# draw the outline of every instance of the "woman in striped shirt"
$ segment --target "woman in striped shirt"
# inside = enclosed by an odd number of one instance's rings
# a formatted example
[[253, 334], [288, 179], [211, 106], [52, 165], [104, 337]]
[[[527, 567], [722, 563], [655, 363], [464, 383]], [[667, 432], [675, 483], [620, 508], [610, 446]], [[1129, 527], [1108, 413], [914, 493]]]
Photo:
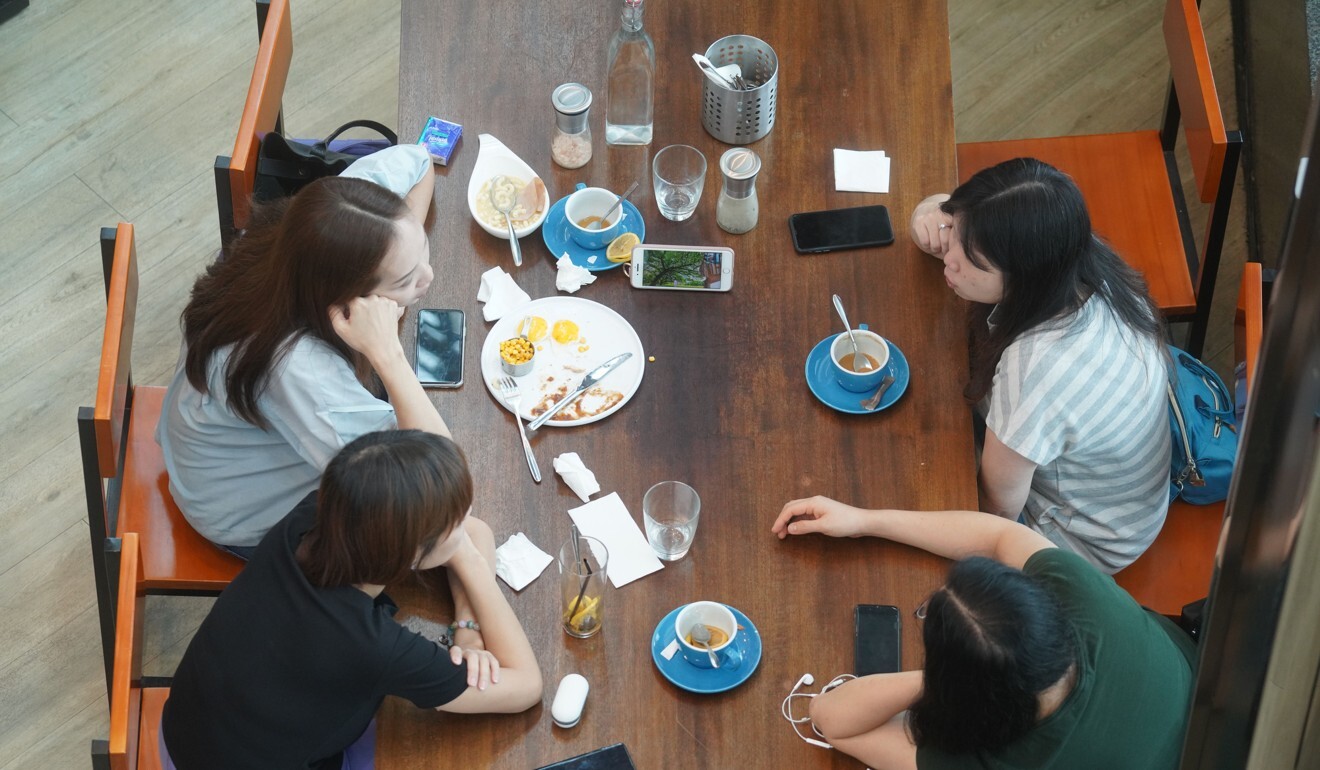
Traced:
[[1156, 537], [1167, 512], [1170, 453], [1166, 411], [1167, 358], [1162, 343], [1162, 324], [1142, 278], [1093, 232], [1083, 196], [1070, 177], [1040, 160], [1020, 158], [983, 170], [952, 192], [928, 197], [914, 210], [910, 234], [921, 249], [943, 260], [946, 284], [959, 296], [970, 301], [971, 371], [964, 395], [985, 419], [986, 429], [979, 476], [983, 510], [1023, 522], [1111, 574], [1135, 560]]

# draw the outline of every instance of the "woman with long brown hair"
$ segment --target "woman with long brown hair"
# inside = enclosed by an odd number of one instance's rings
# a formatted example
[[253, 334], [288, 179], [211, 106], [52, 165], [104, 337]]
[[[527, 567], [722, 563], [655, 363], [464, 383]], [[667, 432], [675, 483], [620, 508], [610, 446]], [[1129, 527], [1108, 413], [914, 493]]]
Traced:
[[167, 394], [157, 434], [169, 474], [171, 493], [190, 524], [211, 541], [247, 559], [263, 535], [317, 485], [323, 469], [340, 448], [363, 433], [400, 426], [449, 435], [448, 428], [417, 381], [398, 338], [398, 321], [407, 307], [421, 300], [433, 278], [428, 240], [423, 225], [434, 189], [434, 172], [422, 149], [400, 146], [370, 156], [375, 167], [391, 160], [408, 170], [398, 192], [350, 174], [315, 181], [292, 198], [254, 207], [250, 226], [223, 257], [215, 261], [197, 281], [182, 316], [183, 344], [178, 368]]

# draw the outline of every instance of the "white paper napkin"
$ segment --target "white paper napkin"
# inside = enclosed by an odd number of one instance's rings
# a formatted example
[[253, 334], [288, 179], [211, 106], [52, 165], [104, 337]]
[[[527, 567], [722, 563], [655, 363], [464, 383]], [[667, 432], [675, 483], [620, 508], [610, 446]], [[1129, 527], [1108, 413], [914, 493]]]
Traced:
[[578, 495], [583, 502], [589, 501], [591, 495], [600, 491], [600, 486], [593, 472], [587, 469], [577, 452], [566, 452], [553, 459], [553, 468], [574, 493]]
[[516, 591], [520, 591], [538, 577], [553, 560], [550, 555], [542, 551], [520, 532], [512, 536], [496, 550], [496, 574]]
[[582, 534], [600, 540], [608, 550], [607, 570], [611, 583], [617, 588], [661, 569], [663, 565], [651, 549], [645, 537], [617, 493], [611, 493], [606, 496], [569, 510], [568, 513]]
[[836, 190], [843, 191], [882, 193], [889, 193], [891, 159], [886, 156], [884, 151], [851, 151], [835, 148], [834, 153], [834, 165]]
[[511, 276], [499, 267], [493, 267], [482, 274], [476, 299], [483, 303], [483, 317], [489, 322], [497, 320], [506, 314], [530, 301], [530, 296], [520, 288]]
[[588, 270], [573, 263], [569, 255], [565, 252], [556, 262], [557, 267], [556, 286], [558, 290], [570, 293], [574, 293], [583, 286], [596, 281], [596, 276]]

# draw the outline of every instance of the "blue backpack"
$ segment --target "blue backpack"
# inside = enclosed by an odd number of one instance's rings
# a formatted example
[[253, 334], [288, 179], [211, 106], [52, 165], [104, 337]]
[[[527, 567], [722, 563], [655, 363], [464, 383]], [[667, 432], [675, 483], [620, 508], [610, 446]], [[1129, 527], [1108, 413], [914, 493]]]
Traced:
[[1172, 441], [1170, 500], [1181, 498], [1192, 504], [1209, 504], [1227, 499], [1238, 443], [1233, 404], [1226, 385], [1216, 373], [1189, 353], [1170, 346], [1169, 353], [1174, 362], [1173, 373], [1168, 387], [1169, 419]]

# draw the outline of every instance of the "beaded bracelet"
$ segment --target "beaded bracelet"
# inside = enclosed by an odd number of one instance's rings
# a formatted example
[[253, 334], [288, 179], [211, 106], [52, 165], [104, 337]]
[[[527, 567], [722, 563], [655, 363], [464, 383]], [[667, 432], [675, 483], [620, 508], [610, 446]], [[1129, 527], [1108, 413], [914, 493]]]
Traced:
[[469, 629], [480, 633], [480, 628], [477, 621], [468, 619], [470, 620], [462, 620], [449, 624], [449, 634], [451, 638], [455, 635], [456, 631], [460, 629]]

